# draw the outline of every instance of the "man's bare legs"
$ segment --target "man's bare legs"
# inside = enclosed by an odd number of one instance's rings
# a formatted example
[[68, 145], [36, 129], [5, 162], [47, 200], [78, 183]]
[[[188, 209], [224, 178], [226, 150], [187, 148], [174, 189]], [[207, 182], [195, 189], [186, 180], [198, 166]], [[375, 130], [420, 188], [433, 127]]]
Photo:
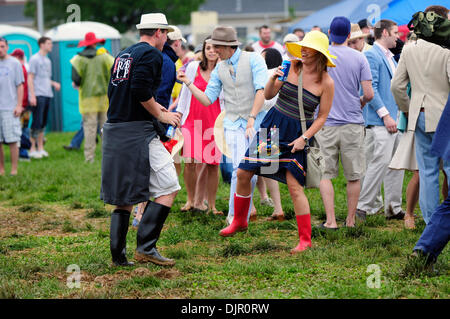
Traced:
[[[331, 180], [322, 180], [320, 183], [320, 192], [322, 197], [327, 218], [324, 226], [328, 228], [338, 228], [335, 217], [334, 196], [334, 189]], [[360, 190], [360, 180], [353, 181], [347, 181], [347, 200], [348, 212], [346, 220], [346, 227], [353, 227], [355, 224], [355, 218], [357, 206]]]
[[[19, 154], [19, 150], [18, 143], [16, 142], [14, 143], [9, 143], [11, 164], [11, 170], [10, 174], [14, 176], [15, 175], [17, 175], [18, 160]], [[2, 145], [0, 145], [0, 176], [5, 174], [4, 161], [4, 154]]]

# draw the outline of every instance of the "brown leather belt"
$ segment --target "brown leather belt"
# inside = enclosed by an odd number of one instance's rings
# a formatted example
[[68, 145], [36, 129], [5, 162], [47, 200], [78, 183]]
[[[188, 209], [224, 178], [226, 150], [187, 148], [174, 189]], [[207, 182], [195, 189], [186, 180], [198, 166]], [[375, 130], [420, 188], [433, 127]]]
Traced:
[[421, 109], [420, 107], [420, 112], [424, 112], [425, 111], [423, 107]]

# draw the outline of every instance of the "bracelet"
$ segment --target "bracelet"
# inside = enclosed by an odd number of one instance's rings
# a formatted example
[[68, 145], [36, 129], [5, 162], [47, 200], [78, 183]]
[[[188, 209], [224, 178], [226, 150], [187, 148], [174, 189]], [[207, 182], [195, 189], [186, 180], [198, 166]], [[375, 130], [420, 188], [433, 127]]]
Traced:
[[192, 81], [188, 81], [190, 82], [185, 85], [188, 87], [192, 84]]

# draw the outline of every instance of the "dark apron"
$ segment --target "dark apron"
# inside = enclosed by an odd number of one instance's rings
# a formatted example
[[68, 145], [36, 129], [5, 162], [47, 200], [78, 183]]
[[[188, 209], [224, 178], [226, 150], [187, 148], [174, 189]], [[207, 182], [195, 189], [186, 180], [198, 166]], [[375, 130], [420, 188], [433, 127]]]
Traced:
[[100, 197], [105, 203], [118, 206], [128, 206], [148, 201], [150, 196], [149, 189], [150, 170], [149, 157], [149, 144], [151, 140], [157, 136], [153, 123], [149, 121], [133, 121], [135, 122], [111, 123], [105, 123], [103, 128], [102, 149], [102, 171], [101, 190]]

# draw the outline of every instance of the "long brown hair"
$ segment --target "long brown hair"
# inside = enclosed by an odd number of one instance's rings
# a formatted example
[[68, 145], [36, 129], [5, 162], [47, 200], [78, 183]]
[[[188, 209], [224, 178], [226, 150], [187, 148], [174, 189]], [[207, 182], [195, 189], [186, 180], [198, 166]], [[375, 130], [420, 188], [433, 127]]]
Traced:
[[[316, 66], [315, 73], [316, 71], [318, 77], [317, 78], [316, 83], [320, 83], [322, 80], [324, 70], [326, 73], [327, 71], [327, 66], [328, 60], [326, 56], [321, 53], [317, 51], [318, 52], [316, 59]], [[303, 65], [302, 61], [298, 60], [294, 61], [291, 61], [295, 63], [293, 63], [294, 69], [296, 73], [299, 73], [303, 66]]]
[[[201, 61], [199, 65], [202, 71], [207, 71], [208, 67], [208, 61], [206, 57], [205, 50], [206, 52], [206, 40], [210, 39], [211, 37], [212, 36], [208, 36], [203, 42], [202, 52], [201, 57]], [[217, 57], [215, 64], [216, 66], [217, 62], [218, 58]]]

